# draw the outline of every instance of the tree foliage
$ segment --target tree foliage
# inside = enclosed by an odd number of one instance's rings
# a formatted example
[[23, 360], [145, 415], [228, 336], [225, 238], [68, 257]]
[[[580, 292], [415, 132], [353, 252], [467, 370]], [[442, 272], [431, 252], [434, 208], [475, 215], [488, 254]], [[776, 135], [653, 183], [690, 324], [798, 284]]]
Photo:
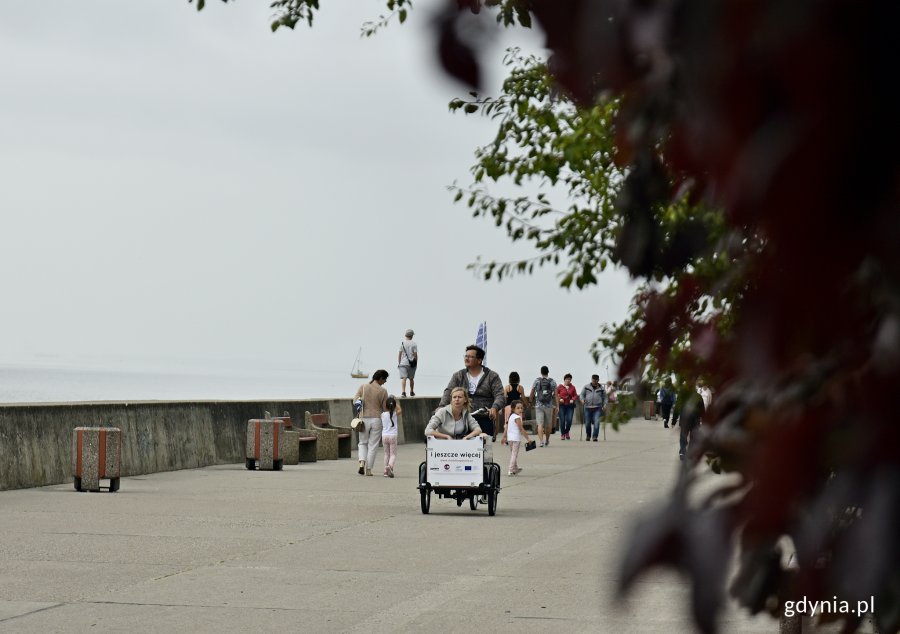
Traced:
[[[900, 95], [893, 85], [900, 44], [893, 32], [900, 21], [900, 3], [888, 1], [670, 0], [447, 0], [435, 37], [437, 55], [447, 72], [477, 88], [481, 73], [477, 39], [466, 37], [465, 13], [492, 13], [500, 25], [541, 26], [552, 54], [545, 68], [538, 60], [514, 60], [504, 95], [456, 102], [452, 107], [497, 117], [500, 129], [494, 143], [479, 150], [472, 188], [458, 189], [477, 215], [492, 218], [512, 239], [529, 241], [538, 251], [537, 260], [483, 264], [485, 274], [500, 276], [552, 261], [562, 263], [564, 285], [588, 288], [605, 265], [622, 265], [644, 282], [624, 323], [608, 329], [600, 345], [616, 345], [624, 374], [650, 361], [685, 378], [703, 374], [719, 389], [690, 462], [712, 455], [714, 469], [732, 472], [737, 484], [690, 505], [698, 470], [686, 468], [668, 506], [638, 525], [621, 567], [624, 592], [645, 569], [658, 564], [679, 568], [694, 580], [694, 619], [702, 631], [714, 631], [736, 537], [740, 547], [740, 565], [729, 591], [752, 611], [779, 614], [785, 601], [800, 598], [858, 601], [874, 597], [880, 631], [900, 632], [900, 427], [896, 420], [897, 387], [900, 383], [900, 157]], [[494, 198], [485, 187], [490, 181], [533, 179], [560, 187], [570, 197], [561, 210], [546, 197]], [[312, 0], [276, 0], [273, 29], [311, 21], [319, 2]], [[781, 548], [789, 536], [798, 568], [783, 569]], [[848, 632], [858, 627], [861, 615], [840, 615]], [[409, 2], [393, 0], [389, 10], [408, 9]], [[563, 87], [571, 102], [556, 96], [551, 85]]]
[[[647, 283], [638, 290], [627, 321], [605, 326], [603, 336], [592, 348], [596, 360], [605, 350], [617, 351], [630, 367], [638, 367], [642, 376], [680, 375], [691, 378], [704, 371], [687, 353], [694, 335], [702, 335], [708, 327], [723, 331], [731, 325], [730, 308], [743, 289], [742, 261], [761, 246], [760, 241], [726, 232], [722, 213], [706, 204], [690, 201], [688, 187], [677, 193], [668, 179], [661, 185], [657, 199], [644, 206], [633, 182], [642, 174], [617, 163], [616, 142], [621, 105], [617, 99], [605, 99], [582, 108], [557, 90], [544, 60], [509, 50], [504, 63], [510, 68], [500, 95], [494, 98], [470, 93], [470, 99], [454, 99], [449, 109], [496, 119], [498, 130], [492, 142], [476, 150], [472, 186], [451, 186], [456, 201], [465, 202], [477, 217], [486, 217], [505, 230], [510, 240], [528, 242], [537, 255], [513, 261], [479, 261], [472, 266], [489, 280], [532, 271], [545, 264], [562, 265], [561, 286], [583, 288], [596, 284], [598, 276], [610, 265], [620, 266], [649, 255], [645, 264]], [[691, 319], [669, 322], [662, 337], [648, 348], [637, 344], [648, 321], [668, 318], [662, 298], [672, 298]], [[519, 186], [531, 183], [537, 194], [509, 197], [492, 195], [489, 185], [505, 184]], [[548, 188], [565, 197], [567, 204], [563, 209], [552, 204]], [[657, 164], [646, 169], [662, 170], [663, 151], [652, 155]], [[629, 351], [641, 351], [641, 358], [629, 358]], [[630, 223], [635, 215], [642, 216], [638, 227]]]
[[[900, 19], [900, 4], [884, 1], [825, 0], [821, 2], [646, 2], [638, 0], [533, 0], [527, 4], [547, 35], [552, 75], [584, 109], [594, 106], [599, 95], [619, 99], [615, 155], [628, 172], [619, 196], [620, 225], [616, 240], [621, 263], [648, 284], [620, 335], [625, 372], [650, 355], [664, 363], [675, 342], [687, 342], [680, 363], [708, 376], [720, 390], [691, 461], [711, 453], [715, 468], [733, 472], [737, 485], [696, 505], [687, 504], [697, 473], [687, 469], [668, 507], [639, 524], [622, 567], [623, 591], [650, 565], [677, 566], [694, 579], [694, 617], [702, 631], [714, 631], [735, 537], [739, 537], [741, 562], [730, 592], [752, 611], [779, 613], [785, 601], [805, 596], [812, 599], [875, 600], [875, 617], [881, 631], [900, 631], [900, 427], [896, 422], [896, 390], [900, 382], [900, 190], [897, 186], [900, 99], [890, 79], [900, 44], [891, 31]], [[654, 287], [664, 242], [659, 239], [658, 205], [687, 188], [690, 202], [702, 201], [722, 210], [723, 232], [691, 246], [676, 285]], [[781, 567], [783, 538], [789, 537], [798, 568]], [[722, 297], [724, 310], [703, 319], [702, 301]], [[841, 614], [847, 632], [857, 628], [862, 615]], [[472, 70], [445, 64], [460, 79], [473, 76]]]

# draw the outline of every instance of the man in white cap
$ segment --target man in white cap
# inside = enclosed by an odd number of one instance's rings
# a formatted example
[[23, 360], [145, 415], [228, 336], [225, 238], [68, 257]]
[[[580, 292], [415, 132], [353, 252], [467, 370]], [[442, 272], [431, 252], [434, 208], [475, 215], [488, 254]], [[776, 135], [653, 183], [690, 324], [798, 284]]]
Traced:
[[398, 369], [401, 380], [401, 397], [406, 397], [406, 382], [409, 378], [410, 388], [410, 396], [415, 396], [414, 387], [414, 380], [418, 359], [417, 344], [412, 339], [415, 332], [411, 329], [407, 329], [405, 333], [405, 339], [401, 342], [401, 346], [398, 355]]

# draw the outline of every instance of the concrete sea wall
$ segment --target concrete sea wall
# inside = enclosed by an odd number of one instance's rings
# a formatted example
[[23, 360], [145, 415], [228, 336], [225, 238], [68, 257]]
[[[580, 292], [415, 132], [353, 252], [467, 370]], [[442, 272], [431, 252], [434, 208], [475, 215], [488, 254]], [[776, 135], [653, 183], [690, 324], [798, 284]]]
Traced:
[[[0, 405], [0, 490], [42, 486], [72, 481], [72, 441], [74, 428], [81, 426], [110, 426], [122, 429], [122, 476], [195, 468], [218, 464], [243, 462], [247, 420], [261, 418], [266, 410], [275, 416], [288, 411], [296, 424], [302, 426], [305, 410], [312, 413], [327, 412], [334, 425], [348, 426], [353, 414], [349, 398], [320, 400], [270, 401], [122, 402]], [[403, 411], [398, 442], [422, 442], [424, 428], [438, 402], [438, 397], [418, 397], [401, 400]]]

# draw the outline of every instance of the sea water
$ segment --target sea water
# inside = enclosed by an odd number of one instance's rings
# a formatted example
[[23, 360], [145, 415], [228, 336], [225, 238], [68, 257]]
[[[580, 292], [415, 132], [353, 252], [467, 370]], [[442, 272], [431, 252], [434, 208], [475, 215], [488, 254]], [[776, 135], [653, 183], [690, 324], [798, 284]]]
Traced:
[[286, 400], [310, 398], [350, 398], [361, 381], [342, 376], [338, 373], [286, 368], [270, 368], [264, 363], [250, 363], [239, 367], [217, 364], [206, 368], [174, 364], [170, 367], [104, 367], [95, 365], [25, 364], [0, 364], [0, 403], [169, 400], [257, 400], [261, 399]]
[[[79, 402], [106, 401], [181, 400], [287, 400], [333, 398], [350, 398], [365, 380], [350, 378], [348, 370], [297, 367], [262, 361], [174, 361], [151, 363], [138, 363], [113, 359], [55, 360], [0, 364], [0, 403]], [[394, 372], [385, 388], [392, 393], [399, 393], [399, 380]], [[432, 394], [439, 394], [447, 379], [442, 377], [433, 379]]]

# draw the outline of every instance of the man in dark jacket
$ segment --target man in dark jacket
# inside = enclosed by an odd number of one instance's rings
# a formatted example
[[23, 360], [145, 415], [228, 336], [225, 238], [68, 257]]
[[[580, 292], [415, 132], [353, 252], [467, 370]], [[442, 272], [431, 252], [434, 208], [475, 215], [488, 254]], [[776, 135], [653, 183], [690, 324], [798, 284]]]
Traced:
[[701, 419], [705, 413], [705, 408], [703, 399], [698, 393], [691, 393], [687, 398], [682, 410], [680, 423], [681, 427], [680, 436], [679, 456], [682, 461], [690, 449], [692, 434], [701, 423]]
[[451, 390], [456, 387], [461, 387], [467, 390], [473, 410], [484, 407], [489, 409], [489, 414], [475, 417], [483, 432], [496, 439], [496, 423], [499, 411], [504, 407], [506, 401], [502, 381], [497, 373], [482, 365], [485, 354], [484, 350], [477, 346], [471, 345], [466, 348], [464, 360], [465, 367], [452, 375], [441, 399], [440, 406], [449, 404]]
[[[669, 422], [675, 400], [675, 393], [671, 378], [667, 378], [665, 383], [661, 390], [661, 405], [665, 429], [669, 427]], [[673, 420], [673, 426], [675, 425], [674, 418]]]

